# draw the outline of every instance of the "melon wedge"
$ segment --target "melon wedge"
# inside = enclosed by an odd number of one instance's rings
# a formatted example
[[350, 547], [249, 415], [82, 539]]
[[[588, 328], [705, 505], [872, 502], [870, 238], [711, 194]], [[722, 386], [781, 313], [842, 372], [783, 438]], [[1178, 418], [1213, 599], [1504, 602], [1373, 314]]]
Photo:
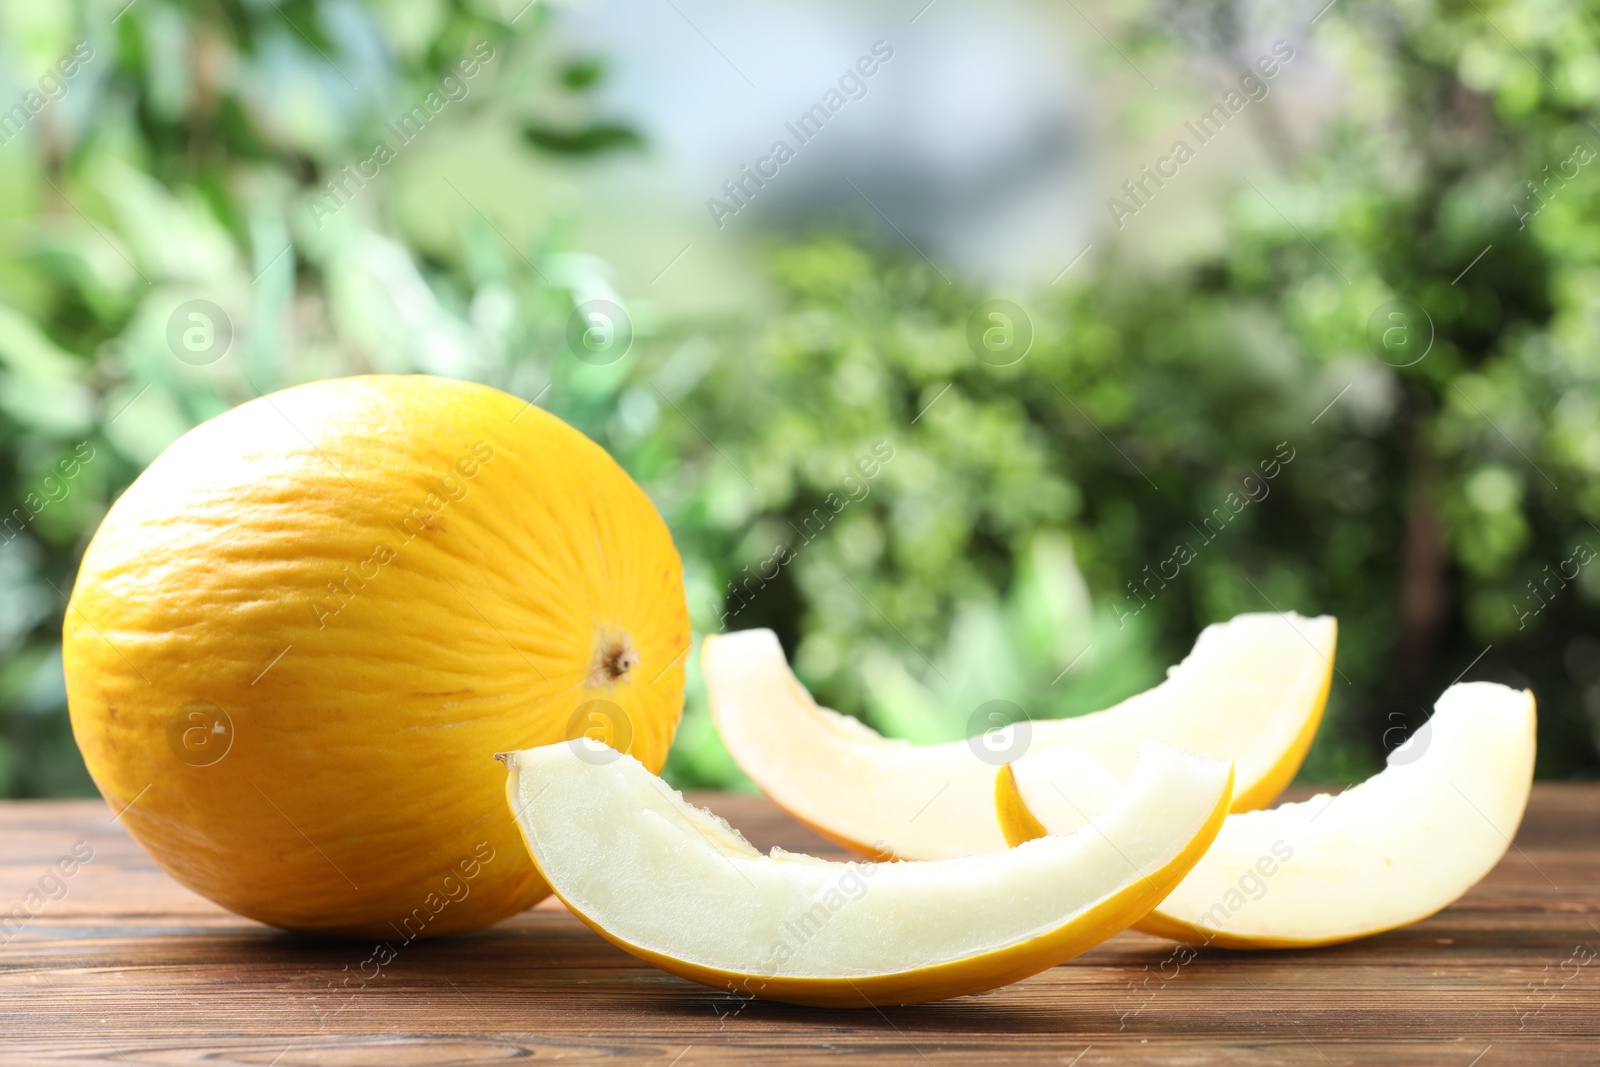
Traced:
[[918, 863], [832, 862], [776, 849], [764, 856], [715, 814], [693, 807], [630, 756], [593, 757], [590, 741], [580, 740], [507, 754], [509, 801], [541, 877], [576, 916], [621, 949], [677, 975], [746, 996], [835, 1007], [914, 1003], [991, 990], [1063, 962], [1129, 926], [1163, 898], [1206, 850], [1229, 809], [1231, 766], [1154, 743], [1141, 754], [1126, 787], [1092, 826], [1068, 835], [1045, 837], [997, 855]]
[[[1488, 682], [1453, 685], [1439, 700], [1429, 721], [1389, 756], [1387, 769], [1334, 797], [1325, 795], [1269, 810], [1230, 815], [1209, 852], [1137, 928], [1193, 944], [1246, 949], [1303, 947], [1348, 941], [1419, 921], [1454, 902], [1491, 870], [1510, 846], [1530, 794], [1535, 751], [1535, 704], [1532, 694]], [[1085, 778], [1083, 764], [1047, 751], [1023, 759], [997, 776], [997, 807], [1008, 839], [1021, 843], [1040, 833], [1077, 831], [1094, 812], [1106, 785]]]
[[884, 738], [857, 720], [818, 706], [790, 671], [775, 635], [767, 629], [706, 637], [702, 656], [711, 712], [724, 744], [738, 763], [772, 801], [823, 835], [861, 854], [909, 859], [937, 859], [999, 851], [1007, 847], [993, 806], [996, 768], [1029, 752], [1066, 744], [1083, 746], [1121, 781], [1131, 772], [1141, 743], [1160, 739], [1187, 751], [1235, 763], [1237, 779], [1233, 810], [1250, 810], [1270, 803], [1293, 777], [1315, 734], [1328, 693], [1335, 647], [1336, 620], [1285, 614], [1247, 614], [1205, 629], [1188, 657], [1160, 685], [1101, 712], [1070, 719], [1014, 724], [982, 740], [922, 746]]

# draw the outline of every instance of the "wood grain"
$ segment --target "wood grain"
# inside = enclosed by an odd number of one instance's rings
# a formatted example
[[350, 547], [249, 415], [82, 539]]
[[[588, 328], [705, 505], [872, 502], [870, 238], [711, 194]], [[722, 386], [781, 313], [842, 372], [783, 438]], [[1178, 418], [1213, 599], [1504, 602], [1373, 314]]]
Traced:
[[[872, 1011], [823, 1011], [739, 1000], [657, 971], [612, 948], [551, 901], [479, 935], [408, 945], [370, 982], [359, 977], [371, 946], [306, 940], [232, 916], [167, 879], [95, 801], [0, 804], [0, 913], [42, 888], [48, 901], [0, 943], [0, 1062], [7, 1064], [475, 1064], [527, 1058], [571, 1064], [791, 1064], [821, 1060], [882, 1063], [1227, 1064], [1424, 1064], [1451, 1067], [1600, 1064], [1600, 961], [1575, 963], [1600, 951], [1600, 784], [1539, 785], [1514, 849], [1491, 876], [1456, 905], [1423, 923], [1351, 945], [1313, 951], [1245, 953], [1208, 950], [1179, 967], [1170, 942], [1128, 932], [1064, 966], [991, 994], [918, 1007]], [[839, 852], [756, 797], [698, 797], [758, 843], [835, 856]], [[41, 880], [80, 841], [95, 854], [59, 887]]]

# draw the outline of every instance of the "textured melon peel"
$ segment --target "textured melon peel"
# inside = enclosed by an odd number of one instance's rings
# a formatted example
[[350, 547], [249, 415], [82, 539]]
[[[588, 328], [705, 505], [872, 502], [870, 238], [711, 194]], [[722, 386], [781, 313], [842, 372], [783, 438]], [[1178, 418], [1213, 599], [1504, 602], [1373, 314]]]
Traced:
[[[835, 842], [864, 855], [890, 854], [902, 859], [936, 859], [998, 851], [1007, 846], [993, 808], [996, 759], [969, 742], [919, 746], [883, 737], [859, 721], [818, 706], [790, 671], [775, 635], [765, 629], [706, 637], [702, 654], [711, 712], [728, 752], [769, 798], [798, 820]], [[1336, 621], [1331, 617], [1305, 618], [1292, 614], [1248, 614], [1205, 629], [1188, 657], [1159, 685], [1104, 711], [1065, 720], [1037, 720], [998, 732], [999, 746], [1034, 752], [1061, 745], [1081, 745], [1121, 779], [1130, 773], [1142, 742], [1163, 740], [1187, 751], [1235, 763], [1238, 777], [1233, 811], [1249, 810], [1269, 804], [1294, 777], [1315, 735], [1328, 694], [1336, 642]]]
[[243, 916], [290, 929], [367, 939], [429, 937], [480, 929], [531, 906], [546, 895], [483, 764], [494, 751], [551, 743], [598, 726], [652, 768], [664, 764], [679, 720], [690, 631], [678, 551], [651, 500], [600, 446], [536, 405], [487, 386], [420, 375], [368, 375], [303, 384], [247, 402], [196, 427], [166, 449], [113, 504], [83, 555], [63, 621], [63, 666], [72, 730], [88, 771], [123, 826], [176, 881]]
[[[1535, 750], [1536, 709], [1533, 694], [1490, 683], [1466, 683], [1445, 691], [1428, 723], [1390, 755], [1386, 770], [1336, 796], [1323, 795], [1270, 810], [1230, 815], [1209, 852], [1159, 906], [1135, 925], [1142, 930], [1192, 944], [1241, 949], [1297, 948], [1345, 942], [1417, 922], [1453, 903], [1492, 870], [1510, 846], [1531, 790]], [[1020, 844], [1047, 832], [1073, 832], [1096, 808], [1105, 786], [1049, 751], [1025, 758], [996, 777], [996, 809], [1009, 841]]]
[[736, 994], [801, 1004], [840, 1007], [915, 1003], [992, 990], [1068, 960], [1125, 928], [1157, 904], [1209, 847], [1231, 800], [1232, 766], [1154, 743], [1141, 755], [1125, 791], [1082, 833], [1047, 838], [996, 855], [910, 863], [837, 863], [777, 850], [763, 856], [717, 816], [693, 807], [631, 757], [596, 760], [594, 747], [580, 741], [507, 754], [507, 795], [537, 869], [559, 898], [586, 924], [624, 951], [682, 977]]

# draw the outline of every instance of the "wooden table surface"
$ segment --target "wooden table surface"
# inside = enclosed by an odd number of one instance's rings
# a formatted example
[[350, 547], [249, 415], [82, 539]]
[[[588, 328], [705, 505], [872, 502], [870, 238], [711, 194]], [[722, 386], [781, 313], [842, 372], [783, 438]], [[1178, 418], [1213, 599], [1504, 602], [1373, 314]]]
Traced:
[[[1127, 932], [1064, 966], [987, 995], [910, 1008], [822, 1010], [740, 1000], [657, 971], [608, 945], [552, 901], [477, 935], [408, 945], [378, 980], [351, 992], [337, 984], [369, 954], [367, 946], [295, 937], [229, 914], [167, 879], [96, 801], [0, 803], [0, 912], [23, 900], [59, 857], [91, 845], [94, 856], [28, 921], [0, 938], [0, 1064], [252, 1064], [256, 1065], [538, 1062], [779, 1065], [820, 1060], [904, 1063], [1202, 1064], [1423, 1064], [1453, 1067], [1600, 1063], [1600, 784], [1539, 785], [1513, 849], [1494, 873], [1453, 908], [1412, 927], [1330, 950], [1247, 953], [1207, 950], [1180, 967], [1169, 941]], [[758, 797], [695, 797], [730, 819], [757, 845], [839, 854]]]

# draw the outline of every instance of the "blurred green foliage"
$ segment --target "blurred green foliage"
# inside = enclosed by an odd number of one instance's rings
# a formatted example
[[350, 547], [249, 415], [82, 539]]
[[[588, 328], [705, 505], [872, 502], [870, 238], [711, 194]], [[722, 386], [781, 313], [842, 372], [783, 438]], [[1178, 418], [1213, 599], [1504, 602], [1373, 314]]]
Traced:
[[[503, 12], [476, 4], [140, 3], [126, 10], [6, 6], [7, 100], [86, 39], [94, 56], [0, 148], [0, 503], [17, 519], [0, 539], [0, 793], [42, 795], [89, 790], [66, 724], [57, 635], [76, 560], [111, 498], [188, 426], [265, 391], [312, 378], [366, 371], [424, 371], [483, 380], [540, 402], [604, 443], [653, 494], [683, 549], [696, 631], [773, 626], [818, 699], [920, 742], [965, 737], [1001, 699], [1040, 717], [1090, 711], [1155, 682], [1207, 622], [1274, 608], [1339, 615], [1341, 648], [1329, 715], [1303, 775], [1345, 781], [1370, 773], [1457, 674], [1531, 685], [1541, 701], [1541, 774], [1594, 773], [1600, 706], [1600, 580], [1577, 552], [1600, 545], [1600, 363], [1592, 353], [1600, 304], [1600, 169], [1529, 192], [1582, 143], [1600, 150], [1598, 32], [1581, 3], [1339, 5], [1315, 31], [1347, 82], [1350, 105], [1323, 143], [1233, 195], [1222, 248], [1167, 268], [1112, 251], [1066, 285], [1020, 296], [1035, 340], [1024, 358], [1002, 367], [976, 359], [967, 327], [984, 293], [951, 282], [915, 256], [828, 234], [767, 250], [774, 305], [746, 321], [682, 322], [636, 313], [634, 350], [614, 365], [590, 366], [566, 351], [565, 324], [576, 302], [625, 299], [554, 217], [506, 227], [446, 177], [410, 212], [384, 177], [332, 192], [324, 183], [372, 153], [387, 124], [433, 92], [447, 99], [426, 134], [481, 127], [509, 155], [633, 151], [645, 138], [588, 111], [603, 63], [550, 50], [541, 7]], [[739, 784], [692, 675], [688, 711], [668, 769], [678, 784]], [[194, 298], [216, 302], [235, 331], [228, 355], [202, 367], [175, 358], [166, 333], [175, 307]], [[1433, 347], [1415, 363], [1376, 342], [1397, 299], [1427, 312]], [[1127, 44], [1141, 64], [1161, 62], [1179, 47], [1133, 18]], [[469, 79], [458, 64], [481, 41], [495, 52]]]

